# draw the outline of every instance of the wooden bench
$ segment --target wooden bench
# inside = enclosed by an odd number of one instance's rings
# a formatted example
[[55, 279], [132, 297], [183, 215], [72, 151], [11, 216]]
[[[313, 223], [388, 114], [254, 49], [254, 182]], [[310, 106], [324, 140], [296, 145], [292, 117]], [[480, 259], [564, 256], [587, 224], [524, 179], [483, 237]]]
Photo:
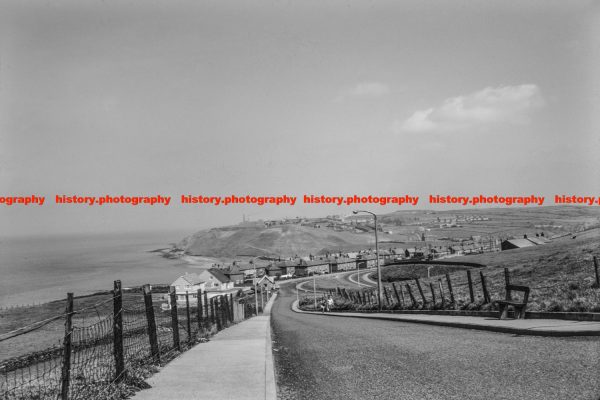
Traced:
[[[525, 319], [525, 312], [529, 296], [530, 288], [526, 286], [514, 285], [506, 285], [506, 300], [499, 300], [494, 302], [497, 306], [499, 310], [499, 319], [506, 319], [508, 315], [509, 308], [512, 307], [514, 311], [515, 318], [520, 319]], [[512, 300], [511, 292], [523, 292], [523, 299], [521, 302]]]

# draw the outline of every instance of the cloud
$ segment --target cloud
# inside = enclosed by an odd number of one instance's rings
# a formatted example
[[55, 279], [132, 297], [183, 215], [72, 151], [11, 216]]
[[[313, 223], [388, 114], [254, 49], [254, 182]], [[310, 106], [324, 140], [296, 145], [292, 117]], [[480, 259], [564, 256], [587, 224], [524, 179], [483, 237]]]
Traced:
[[544, 106], [544, 100], [539, 89], [535, 84], [524, 84], [519, 86], [489, 87], [467, 95], [463, 95], [446, 99], [440, 106], [416, 111], [404, 121], [394, 121], [393, 130], [397, 132], [406, 132], [455, 131], [476, 128], [483, 128], [498, 124], [527, 124], [530, 120], [530, 113]]
[[355, 98], [376, 98], [384, 96], [391, 92], [390, 88], [386, 85], [382, 83], [378, 82], [362, 82], [357, 84], [353, 87], [343, 91], [338, 97], [336, 97], [335, 101], [342, 101], [346, 99]]

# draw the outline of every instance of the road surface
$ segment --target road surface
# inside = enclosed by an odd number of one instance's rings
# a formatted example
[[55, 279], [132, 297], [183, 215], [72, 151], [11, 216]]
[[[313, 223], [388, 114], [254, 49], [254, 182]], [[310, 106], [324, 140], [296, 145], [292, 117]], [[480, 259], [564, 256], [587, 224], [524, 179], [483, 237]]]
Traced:
[[295, 399], [570, 399], [585, 399], [598, 400], [600, 396], [600, 338], [548, 338], [505, 334], [417, 324], [300, 314], [291, 311], [290, 306], [296, 295], [293, 286], [283, 284], [272, 312], [273, 340], [279, 399]]

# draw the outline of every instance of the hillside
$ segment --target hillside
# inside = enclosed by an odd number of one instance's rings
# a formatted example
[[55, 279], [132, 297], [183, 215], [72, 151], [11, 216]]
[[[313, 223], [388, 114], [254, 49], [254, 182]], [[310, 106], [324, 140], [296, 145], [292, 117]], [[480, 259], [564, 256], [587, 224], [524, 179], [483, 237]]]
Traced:
[[[378, 216], [380, 232], [379, 239], [382, 248], [428, 245], [447, 246], [471, 240], [475, 237], [494, 237], [500, 239], [544, 232], [547, 237], [560, 236], [590, 228], [600, 226], [600, 209], [592, 207], [554, 207], [519, 208], [471, 209], [444, 211], [418, 210], [398, 211]], [[189, 255], [219, 258], [232, 258], [244, 256], [290, 257], [331, 252], [358, 250], [374, 246], [373, 224], [370, 216], [359, 215], [346, 217], [334, 216], [319, 218], [300, 218], [288, 220], [247, 222], [239, 225], [204, 230], [182, 240], [177, 247]]]
[[374, 245], [374, 236], [370, 234], [363, 234], [348, 232], [338, 232], [333, 230], [290, 224], [270, 227], [258, 226], [239, 226], [215, 228], [198, 232], [182, 241], [178, 246], [188, 254], [212, 257], [260, 256], [289, 257], [296, 255], [319, 254], [326, 252], [345, 251], [367, 247]]

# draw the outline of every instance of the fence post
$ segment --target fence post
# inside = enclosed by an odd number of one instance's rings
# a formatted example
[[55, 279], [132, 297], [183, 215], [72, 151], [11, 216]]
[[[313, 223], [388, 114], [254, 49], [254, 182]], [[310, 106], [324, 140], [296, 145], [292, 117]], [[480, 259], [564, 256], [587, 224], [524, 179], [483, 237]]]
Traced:
[[403, 284], [399, 284], [399, 291], [402, 301], [403, 307], [406, 307], [406, 303], [404, 295], [404, 291], [402, 285]]
[[395, 283], [396, 282], [392, 283], [392, 287], [398, 303], [402, 307], [404, 307], [404, 305], [399, 295], [398, 290]]
[[475, 300], [474, 295], [472, 278], [470, 270], [467, 270], [468, 285], [469, 287], [470, 301], [472, 304]]
[[228, 297], [229, 296], [225, 295], [222, 297], [223, 317], [223, 322], [222, 324], [225, 329], [228, 326], [229, 316], [229, 306]]
[[143, 286], [143, 291], [148, 330], [150, 346], [151, 351], [151, 355], [153, 359], [160, 363], [160, 355], [157, 336], [157, 331], [151, 290], [149, 284], [147, 284]]
[[209, 305], [207, 293], [205, 290], [204, 295], [204, 303], [206, 319], [206, 322], [208, 322], [209, 318]]
[[[509, 270], [506, 266], [504, 269], [505, 283], [505, 285], [508, 286], [510, 285], [510, 279]], [[506, 291], [506, 299], [510, 301], [512, 298], [511, 292], [510, 291]]]
[[445, 306], [445, 297], [442, 284], [442, 280], [440, 278], [438, 281], [440, 291], [441, 299], [441, 303], [443, 309]]
[[456, 305], [451, 281], [450, 276], [447, 272], [446, 274], [446, 277], [447, 281], [448, 289], [450, 293], [450, 300], [453, 306], [455, 307]]
[[211, 325], [212, 326], [216, 325], [216, 321], [215, 304], [215, 297], [213, 296], [210, 300], [210, 301]]
[[230, 297], [230, 302], [229, 300], [230, 308], [230, 319], [232, 323], [235, 321], [234, 300], [233, 294], [231, 292]]
[[599, 270], [598, 261], [596, 256], [593, 256], [593, 260], [594, 264], [596, 281], [596, 287], [600, 287], [600, 279]]
[[484, 303], [490, 303], [491, 301], [489, 293], [487, 288], [486, 279], [483, 273], [483, 271], [480, 271], [480, 275], [482, 288], [484, 297]]
[[72, 326], [73, 304], [73, 293], [68, 293], [67, 296], [66, 315], [65, 324], [65, 333], [63, 347], [64, 345], [63, 354], [63, 362], [61, 376], [61, 400], [68, 400], [68, 396], [70, 379], [71, 352], [72, 344]]
[[417, 277], [415, 280], [415, 281], [421, 297], [422, 297], [423, 303], [424, 306], [427, 303], [426, 298], [423, 291], [420, 281]]
[[113, 345], [115, 364], [115, 381], [119, 381], [123, 379], [125, 372], [123, 345], [123, 321], [122, 298], [122, 288], [120, 280], [114, 280], [113, 301]]
[[415, 298], [409, 285], [407, 283], [406, 287], [410, 297], [411, 301], [413, 307], [416, 307], [417, 303]]
[[173, 340], [173, 344], [175, 348], [180, 351], [181, 350], [179, 332], [178, 317], [177, 298], [175, 290], [175, 287], [171, 286], [169, 290], [169, 293], [171, 305], [171, 320]]
[[199, 332], [203, 332], [203, 310], [202, 293], [201, 289], [197, 289], [197, 306], [198, 322], [198, 326]]
[[214, 298], [214, 308], [216, 312], [216, 319], [217, 331], [221, 331], [222, 330], [221, 311], [220, 302], [221, 304], [220, 297], [222, 296], [217, 296], [215, 297]]
[[386, 300], [388, 306], [391, 306], [391, 303], [389, 295], [388, 289], [387, 287], [382, 285], [383, 287], [383, 289]]
[[436, 299], [435, 294], [433, 283], [430, 282], [429, 284], [431, 292], [432, 297], [433, 307], [435, 308], [436, 303]]
[[191, 343], [192, 341], [191, 320], [190, 315], [189, 294], [187, 290], [185, 295], [186, 299], [186, 320], [188, 339], [188, 343]]
[[224, 317], [224, 322], [223, 326], [228, 326], [228, 325], [230, 321], [230, 312], [229, 299], [228, 295], [224, 295], [223, 299]]

